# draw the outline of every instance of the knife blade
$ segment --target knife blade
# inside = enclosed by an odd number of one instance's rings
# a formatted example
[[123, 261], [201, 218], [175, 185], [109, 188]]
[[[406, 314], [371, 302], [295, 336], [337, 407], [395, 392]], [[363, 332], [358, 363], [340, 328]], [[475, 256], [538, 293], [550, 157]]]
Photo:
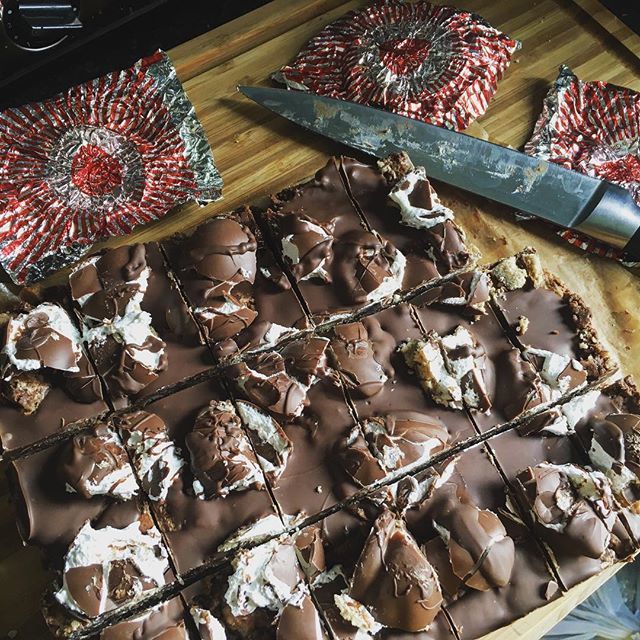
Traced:
[[424, 166], [428, 176], [571, 229], [575, 229], [625, 251], [633, 258], [640, 259], [640, 210], [629, 192], [618, 185], [579, 173], [500, 145], [375, 108], [300, 91], [262, 87], [238, 86], [239, 91], [252, 100], [299, 125], [356, 149], [379, 158], [405, 150], [415, 164]]

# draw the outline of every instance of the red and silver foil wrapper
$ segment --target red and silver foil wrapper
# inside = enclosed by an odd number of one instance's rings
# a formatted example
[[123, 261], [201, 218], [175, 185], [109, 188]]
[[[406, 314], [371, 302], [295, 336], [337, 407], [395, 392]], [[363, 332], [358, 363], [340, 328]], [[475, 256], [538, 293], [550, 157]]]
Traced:
[[222, 180], [215, 166], [211, 150], [204, 131], [167, 55], [158, 52], [123, 71], [113, 73], [75, 87], [46, 101], [9, 109], [0, 114], [0, 262], [17, 284], [34, 282], [77, 260], [97, 241], [130, 233], [134, 227], [162, 218], [176, 205], [187, 201], [210, 202], [221, 197]]
[[477, 15], [450, 7], [433, 5], [424, 1], [379, 0], [360, 10], [352, 11], [328, 26], [308, 43], [291, 63], [273, 75], [274, 79], [293, 89], [306, 90], [325, 96], [381, 107], [398, 114], [457, 130], [463, 129], [485, 112], [503, 74], [520, 43], [495, 29]]
[[[559, 76], [545, 98], [543, 110], [537, 122], [532, 136], [525, 146], [526, 153], [560, 164], [564, 167], [615, 183], [629, 190], [640, 206], [640, 94], [631, 90], [601, 81], [581, 82], [566, 65], [560, 68]], [[558, 234], [572, 244], [586, 251], [628, 263], [623, 252], [593, 238], [572, 230], [561, 229]]]

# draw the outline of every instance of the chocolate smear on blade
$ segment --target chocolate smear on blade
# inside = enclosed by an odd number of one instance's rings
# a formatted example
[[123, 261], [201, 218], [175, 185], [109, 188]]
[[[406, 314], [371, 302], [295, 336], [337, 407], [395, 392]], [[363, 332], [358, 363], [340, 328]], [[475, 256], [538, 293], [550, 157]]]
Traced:
[[356, 565], [348, 591], [349, 597], [364, 605], [379, 625], [408, 632], [417, 632], [427, 630], [441, 609], [442, 597], [436, 573], [402, 522], [386, 508], [375, 522]]

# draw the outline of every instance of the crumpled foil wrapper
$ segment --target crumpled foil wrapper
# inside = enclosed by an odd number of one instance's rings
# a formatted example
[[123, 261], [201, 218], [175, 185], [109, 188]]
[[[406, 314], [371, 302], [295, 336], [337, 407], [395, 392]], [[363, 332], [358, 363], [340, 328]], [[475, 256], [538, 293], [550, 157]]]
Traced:
[[176, 205], [194, 200], [202, 204], [221, 198], [222, 181], [204, 131], [167, 55], [160, 51], [125, 69], [77, 86], [46, 101], [9, 109], [0, 114], [0, 262], [16, 284], [32, 283], [77, 260], [97, 241], [127, 234], [135, 227], [162, 218]]
[[[640, 94], [631, 90], [601, 81], [581, 82], [567, 66], [562, 65], [557, 79], [545, 98], [542, 112], [537, 122], [532, 136], [525, 146], [525, 152], [597, 178], [608, 180], [629, 190], [636, 202], [640, 205]], [[592, 253], [622, 261], [626, 265], [636, 267], [640, 264], [626, 259], [624, 252], [574, 230], [560, 229], [558, 234], [573, 245]]]
[[284, 83], [291, 89], [306, 90], [321, 95], [381, 107], [398, 114], [456, 130], [463, 129], [485, 112], [503, 74], [520, 43], [495, 29], [477, 15], [451, 7], [433, 5], [425, 1], [379, 0], [364, 8], [350, 12], [324, 29], [303, 48], [292, 62], [273, 75], [274, 80]]

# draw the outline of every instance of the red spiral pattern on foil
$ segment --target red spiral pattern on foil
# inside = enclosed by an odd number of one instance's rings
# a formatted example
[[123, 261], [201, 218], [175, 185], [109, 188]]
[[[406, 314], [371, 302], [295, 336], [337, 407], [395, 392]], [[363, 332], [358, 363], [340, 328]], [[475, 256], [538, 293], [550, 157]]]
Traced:
[[[526, 152], [591, 176], [611, 181], [629, 190], [636, 202], [640, 205], [640, 94], [629, 89], [600, 81], [582, 82], [564, 65], [546, 97], [543, 110], [536, 124], [532, 137], [525, 146]], [[626, 261], [624, 252], [576, 231], [563, 229], [558, 231], [559, 235], [573, 245], [591, 253], [610, 258]]]
[[171, 110], [171, 103], [166, 99], [167, 81], [160, 77], [160, 69], [173, 68], [164, 54], [158, 52], [124, 71], [116, 72], [72, 88], [66, 92], [43, 102], [10, 109], [0, 113], [0, 261], [16, 282], [32, 281], [77, 258], [96, 241], [129, 233], [134, 227], [161, 218], [177, 204], [192, 199], [212, 200], [213, 184], [207, 192], [196, 179], [180, 129], [180, 120]]
[[427, 2], [403, 2], [399, 0], [379, 0], [367, 7], [351, 12], [328, 26], [302, 49], [294, 60], [273, 76], [291, 88], [308, 90], [317, 94], [382, 107], [399, 114], [458, 130], [466, 128], [473, 120], [484, 113], [510, 60], [519, 43], [493, 28], [476, 15], [450, 7], [432, 5]]

